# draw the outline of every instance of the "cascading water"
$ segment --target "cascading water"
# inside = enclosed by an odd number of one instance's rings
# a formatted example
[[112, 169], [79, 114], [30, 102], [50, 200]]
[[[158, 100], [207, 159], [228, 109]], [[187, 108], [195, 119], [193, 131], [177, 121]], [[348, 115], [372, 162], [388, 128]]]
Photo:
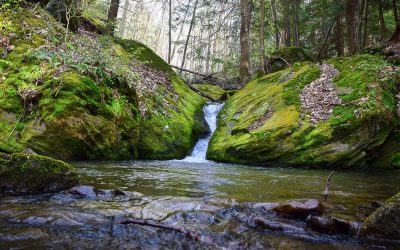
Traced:
[[217, 116], [224, 104], [222, 103], [206, 103], [208, 104], [204, 106], [203, 110], [205, 118], [206, 121], [209, 126], [210, 130], [210, 134], [205, 138], [199, 140], [195, 146], [191, 154], [192, 155], [187, 156], [183, 161], [190, 162], [206, 162], [206, 155], [208, 147], [208, 145], [212, 135], [216, 129], [217, 125]]

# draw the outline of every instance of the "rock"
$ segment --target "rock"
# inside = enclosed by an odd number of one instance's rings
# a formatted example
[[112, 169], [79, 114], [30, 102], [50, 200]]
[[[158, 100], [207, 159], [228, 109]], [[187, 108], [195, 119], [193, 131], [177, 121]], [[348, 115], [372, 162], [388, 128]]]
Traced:
[[[254, 79], [227, 100], [219, 115], [218, 126], [210, 142], [207, 153], [207, 158], [216, 161], [244, 164], [287, 167], [314, 167], [319, 168], [364, 166], [379, 155], [392, 158], [393, 165], [400, 166], [400, 153], [400, 146], [389, 144], [384, 154], [374, 153], [387, 143], [392, 131], [397, 127], [396, 102], [396, 76], [389, 74], [385, 77], [379, 78], [380, 68], [387, 67], [387, 62], [376, 56], [368, 55], [358, 55], [353, 57], [329, 60], [326, 64], [319, 65], [309, 62], [297, 63], [290, 68]], [[386, 97], [391, 100], [391, 107], [385, 104]], [[344, 88], [349, 91], [338, 93], [337, 88]], [[378, 164], [384, 168], [393, 167], [388, 164]], [[370, 94], [377, 89], [382, 90], [376, 95]], [[372, 167], [379, 166], [371, 162]], [[394, 141], [400, 141], [398, 136]]]
[[308, 226], [314, 230], [322, 233], [329, 234], [334, 234], [355, 235], [357, 232], [359, 227], [357, 223], [330, 216], [317, 216], [311, 215], [307, 217], [306, 221]]
[[36, 194], [56, 192], [69, 188], [78, 184], [79, 182], [79, 178], [75, 168], [63, 162], [39, 155], [15, 154], [6, 154], [0, 153], [0, 194], [20, 195], [21, 194]]
[[372, 201], [370, 205], [364, 206], [366, 205], [360, 205], [357, 207], [357, 211], [356, 216], [359, 220], [363, 221], [375, 211], [380, 207], [383, 205], [383, 204], [377, 201]]
[[266, 66], [268, 70], [267, 71], [267, 72], [272, 73], [282, 70], [288, 67], [287, 63], [292, 64], [297, 62], [312, 61], [311, 57], [305, 53], [303, 49], [296, 47], [291, 46], [293, 47], [288, 47], [282, 48], [278, 50], [273, 53], [272, 54]]
[[[66, 7], [81, 2], [77, 0], [51, 0], [46, 7], [57, 19], [53, 18], [38, 6], [19, 9], [19, 14], [5, 10], [0, 10], [0, 23], [6, 23], [19, 32], [12, 32], [12, 39], [6, 39], [0, 34], [0, 54], [4, 49], [7, 53], [0, 61], [0, 151], [10, 153], [22, 152], [29, 149], [38, 154], [64, 160], [82, 160], [105, 159], [113, 160], [144, 159], [176, 159], [185, 157], [205, 130], [202, 108], [205, 102], [201, 97], [189, 88], [164, 60], [143, 44], [132, 40], [112, 39], [106, 45], [97, 34], [81, 29], [74, 35], [69, 36], [68, 54], [56, 53], [65, 49], [57, 39], [48, 39], [49, 27], [56, 27], [50, 31], [53, 37], [63, 37], [67, 32], [55, 19], [64, 20]], [[58, 74], [57, 65], [50, 64], [48, 57], [35, 57], [35, 60], [24, 60], [27, 52], [36, 54], [38, 50], [55, 56], [51, 60], [68, 61], [62, 77]], [[86, 28], [88, 22], [99, 24], [104, 23], [92, 15], [91, 20], [85, 19]], [[70, 28], [77, 29], [74, 20], [70, 20]], [[76, 65], [83, 65], [86, 69], [84, 74]], [[31, 34], [31, 39], [26, 40], [26, 34]], [[104, 70], [97, 70], [100, 64]], [[74, 7], [70, 15], [75, 14]], [[13, 48], [12, 53], [6, 51]], [[43, 64], [50, 65], [44, 68]]]
[[209, 205], [200, 200], [190, 198], [178, 197], [172, 198], [164, 198], [152, 201], [145, 206], [142, 211], [142, 219], [162, 220], [166, 218], [170, 215], [177, 212], [182, 211], [196, 211], [215, 212], [222, 208], [213, 205]]
[[317, 215], [322, 214], [323, 210], [324, 212], [324, 207], [321, 202], [315, 199], [310, 199], [308, 200], [293, 200], [285, 202], [274, 208], [273, 209], [276, 213], [289, 216], [301, 218], [305, 218], [310, 215]]
[[305, 231], [301, 228], [299, 228], [288, 224], [282, 223], [276, 221], [268, 220], [263, 218], [257, 217], [255, 217], [253, 221], [254, 224], [258, 227], [264, 230], [279, 231], [281, 231], [287, 233], [302, 233]]
[[396, 240], [400, 240], [400, 193], [385, 202], [382, 207], [379, 208], [369, 216], [363, 223], [360, 232], [360, 237], [365, 238], [385, 239]]
[[67, 192], [70, 194], [82, 196], [88, 198], [97, 198], [97, 196], [98, 190], [91, 186], [77, 186], [72, 188]]
[[113, 195], [116, 196], [126, 196], [126, 192], [122, 190], [117, 188], [118, 189], [114, 189], [113, 191]]

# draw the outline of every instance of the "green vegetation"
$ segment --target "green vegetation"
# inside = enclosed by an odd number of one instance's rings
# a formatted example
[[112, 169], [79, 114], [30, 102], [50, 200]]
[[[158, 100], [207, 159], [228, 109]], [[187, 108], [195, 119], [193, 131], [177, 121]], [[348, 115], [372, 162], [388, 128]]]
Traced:
[[399, 72], [394, 69], [386, 62], [375, 56], [367, 55], [361, 55], [351, 58], [345, 58], [335, 59], [327, 62], [336, 67], [341, 73], [333, 80], [339, 96], [343, 100], [343, 105], [334, 107], [332, 116], [328, 120], [317, 123], [316, 127], [311, 126], [307, 118], [300, 118], [301, 105], [299, 96], [304, 87], [319, 76], [319, 69], [312, 63], [297, 63], [292, 67], [254, 80], [228, 100], [225, 106], [219, 115], [218, 127], [213, 137], [207, 154], [210, 159], [221, 161], [241, 163], [286, 165], [317, 166], [325, 167], [334, 166], [344, 167], [363, 163], [367, 152], [383, 144], [386, 138], [398, 122], [395, 112], [395, 90]]
[[69, 188], [79, 183], [79, 178], [75, 168], [61, 161], [60, 161], [37, 155], [19, 154], [6, 154], [0, 153], [0, 184], [1, 188], [0, 193], [5, 194], [32, 194], [54, 192]]
[[[38, 153], [61, 159], [95, 159], [176, 158], [184, 157], [202, 132], [202, 115], [201, 111], [204, 101], [192, 91], [185, 84], [162, 59], [144, 45], [134, 41], [122, 40], [106, 35], [98, 35], [88, 36], [66, 32], [62, 25], [56, 22], [38, 6], [35, 11], [24, 9], [0, 12], [0, 26], [4, 32], [1, 36], [8, 37], [11, 48], [0, 62], [0, 151], [9, 153], [20, 152], [28, 148]], [[90, 17], [85, 22], [92, 22], [96, 25], [102, 22]], [[32, 32], [29, 39], [26, 35], [27, 31]]]

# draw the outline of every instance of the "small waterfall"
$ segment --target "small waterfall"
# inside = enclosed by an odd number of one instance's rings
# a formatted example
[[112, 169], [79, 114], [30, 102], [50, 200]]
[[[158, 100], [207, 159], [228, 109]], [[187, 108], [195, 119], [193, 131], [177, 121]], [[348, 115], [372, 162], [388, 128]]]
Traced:
[[206, 121], [209, 126], [211, 133], [205, 138], [199, 140], [195, 146], [191, 154], [192, 155], [187, 156], [183, 161], [190, 162], [206, 162], [206, 155], [208, 147], [208, 145], [212, 135], [216, 129], [217, 125], [217, 116], [224, 104], [222, 103], [208, 103], [204, 106], [203, 110], [205, 118]]

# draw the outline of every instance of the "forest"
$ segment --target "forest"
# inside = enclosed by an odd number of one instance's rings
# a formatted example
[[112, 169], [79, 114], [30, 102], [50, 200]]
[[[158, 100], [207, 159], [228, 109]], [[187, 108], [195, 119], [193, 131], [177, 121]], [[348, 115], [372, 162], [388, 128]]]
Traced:
[[0, 0], [0, 249], [400, 249], [400, 3], [396, 0]]

